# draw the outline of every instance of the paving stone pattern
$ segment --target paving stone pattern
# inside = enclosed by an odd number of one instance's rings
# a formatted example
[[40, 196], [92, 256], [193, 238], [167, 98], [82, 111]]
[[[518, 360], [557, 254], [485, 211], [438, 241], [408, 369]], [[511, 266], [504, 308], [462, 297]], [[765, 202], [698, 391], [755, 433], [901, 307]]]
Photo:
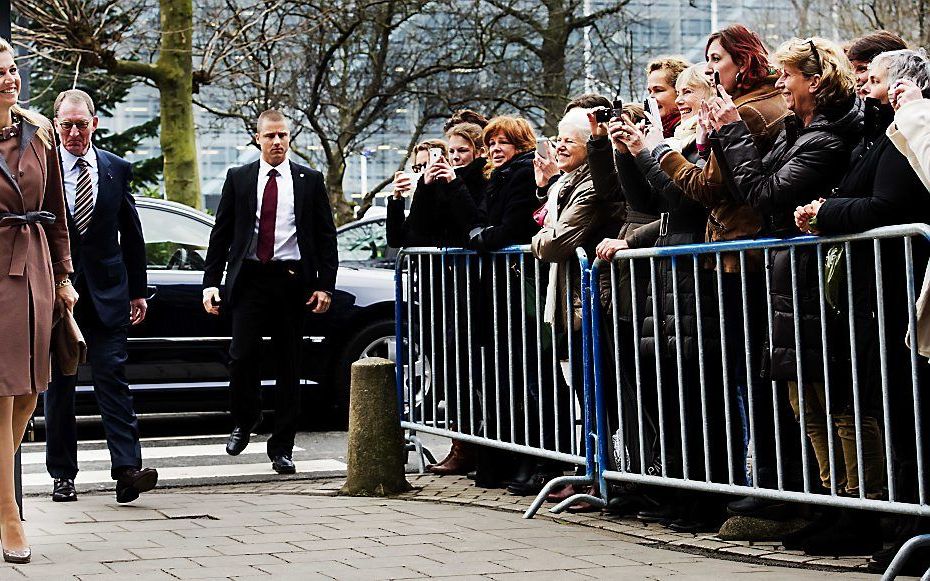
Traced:
[[118, 506], [111, 494], [83, 494], [77, 503], [53, 503], [46, 497], [26, 498], [27, 530], [35, 555], [29, 565], [0, 564], [0, 580], [25, 578], [98, 580], [129, 579], [171, 580], [176, 579], [424, 579], [428, 578], [481, 579], [653, 579], [719, 579], [724, 575], [746, 580], [805, 579], [875, 579], [861, 572], [835, 573], [772, 565], [734, 553], [725, 561], [723, 548], [688, 553], [680, 543], [674, 551], [646, 535], [644, 527], [630, 533], [628, 524], [587, 517], [522, 519], [516, 509], [525, 506], [526, 499], [513, 499], [496, 491], [478, 491], [459, 478], [410, 477], [417, 491], [396, 499], [335, 497], [340, 481], [290, 481], [220, 487], [179, 488], [145, 495], [132, 505]]

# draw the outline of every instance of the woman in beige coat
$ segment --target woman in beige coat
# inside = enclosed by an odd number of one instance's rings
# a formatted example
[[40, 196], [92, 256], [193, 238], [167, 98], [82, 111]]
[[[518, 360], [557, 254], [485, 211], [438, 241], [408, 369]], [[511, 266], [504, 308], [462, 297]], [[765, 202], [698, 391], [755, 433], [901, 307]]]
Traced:
[[0, 538], [4, 560], [16, 563], [29, 562], [31, 554], [21, 523], [15, 498], [13, 476], [14, 454], [22, 440], [27, 423], [34, 410], [38, 394], [46, 390], [50, 379], [50, 345], [53, 313], [57, 299], [63, 308], [72, 308], [78, 297], [68, 281], [71, 265], [64, 194], [57, 149], [54, 144], [50, 123], [40, 115], [24, 110], [17, 105], [21, 82], [10, 45], [0, 39], [0, 334], [4, 345], [0, 355]]

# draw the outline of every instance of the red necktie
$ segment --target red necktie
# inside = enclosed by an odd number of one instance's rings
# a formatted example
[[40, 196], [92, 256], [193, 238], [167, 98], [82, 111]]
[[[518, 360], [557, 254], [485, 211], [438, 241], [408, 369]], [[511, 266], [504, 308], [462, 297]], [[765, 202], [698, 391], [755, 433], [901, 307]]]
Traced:
[[277, 170], [271, 169], [268, 173], [269, 178], [264, 189], [259, 220], [259, 228], [256, 256], [263, 264], [269, 261], [274, 257], [275, 226], [278, 192], [276, 176], [280, 175]]

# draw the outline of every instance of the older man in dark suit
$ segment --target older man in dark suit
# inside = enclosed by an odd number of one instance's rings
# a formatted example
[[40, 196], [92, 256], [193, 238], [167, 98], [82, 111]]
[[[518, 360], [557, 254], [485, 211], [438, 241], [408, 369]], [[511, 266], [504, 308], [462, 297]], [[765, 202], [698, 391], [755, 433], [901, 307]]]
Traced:
[[[228, 309], [232, 317], [232, 334], [230, 376], [231, 410], [235, 425], [225, 448], [229, 455], [241, 454], [261, 420], [260, 375], [260, 341], [265, 334], [271, 335], [277, 366], [275, 426], [266, 448], [274, 470], [282, 475], [296, 472], [292, 457], [299, 413], [299, 358], [305, 310], [323, 314], [328, 310], [335, 284], [338, 262], [333, 215], [321, 172], [287, 160], [290, 138], [289, 123], [279, 111], [267, 110], [258, 117], [256, 138], [261, 150], [260, 160], [228, 171], [207, 253], [204, 278], [203, 302], [206, 312], [217, 315], [220, 308]], [[219, 288], [225, 268], [226, 278], [222, 303]]]
[[[143, 322], [146, 312], [146, 255], [141, 225], [130, 190], [131, 166], [126, 160], [92, 145], [92, 136], [98, 125], [93, 99], [84, 91], [69, 90], [61, 93], [55, 101], [55, 126], [61, 141], [60, 150], [68, 213], [71, 250], [74, 267], [73, 285], [81, 297], [74, 314], [87, 342], [95, 394], [102, 419], [111, 458], [111, 476], [116, 482], [116, 496], [119, 503], [131, 502], [156, 486], [158, 476], [156, 470], [142, 467], [138, 424], [124, 370], [128, 327]], [[65, 376], [55, 365], [51, 384], [45, 395], [45, 412], [47, 439], [47, 470], [54, 480], [53, 501], [77, 501], [74, 479], [78, 471], [74, 395], [77, 376]]]

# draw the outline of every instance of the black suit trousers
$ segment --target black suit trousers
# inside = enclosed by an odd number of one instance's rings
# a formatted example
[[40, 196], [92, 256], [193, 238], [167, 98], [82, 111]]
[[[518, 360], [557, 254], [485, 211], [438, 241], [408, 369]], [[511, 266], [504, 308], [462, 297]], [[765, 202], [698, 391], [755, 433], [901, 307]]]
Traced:
[[[107, 327], [101, 321], [91, 299], [87, 298], [79, 301], [75, 308], [75, 318], [86, 339], [95, 395], [101, 416], [111, 460], [111, 471], [114, 478], [121, 467], [141, 468], [142, 464], [138, 422], [134, 411], [132, 397], [125, 373], [125, 365], [127, 358], [127, 326]], [[53, 362], [52, 380], [44, 396], [44, 408], [46, 424], [46, 463], [49, 474], [54, 478], [74, 478], [78, 472], [75, 409], [75, 391], [77, 376], [64, 376]], [[79, 283], [77, 290], [82, 297], [90, 297], [85, 286]]]
[[276, 371], [275, 406], [275, 426], [267, 446], [268, 456], [291, 455], [299, 416], [299, 368], [305, 305], [303, 287], [300, 281], [299, 262], [272, 261], [266, 264], [248, 260], [243, 262], [235, 290], [235, 302], [232, 308], [232, 342], [230, 350], [231, 411], [237, 426], [249, 427], [256, 421], [262, 408], [260, 388], [262, 356], [262, 336], [270, 336]]

